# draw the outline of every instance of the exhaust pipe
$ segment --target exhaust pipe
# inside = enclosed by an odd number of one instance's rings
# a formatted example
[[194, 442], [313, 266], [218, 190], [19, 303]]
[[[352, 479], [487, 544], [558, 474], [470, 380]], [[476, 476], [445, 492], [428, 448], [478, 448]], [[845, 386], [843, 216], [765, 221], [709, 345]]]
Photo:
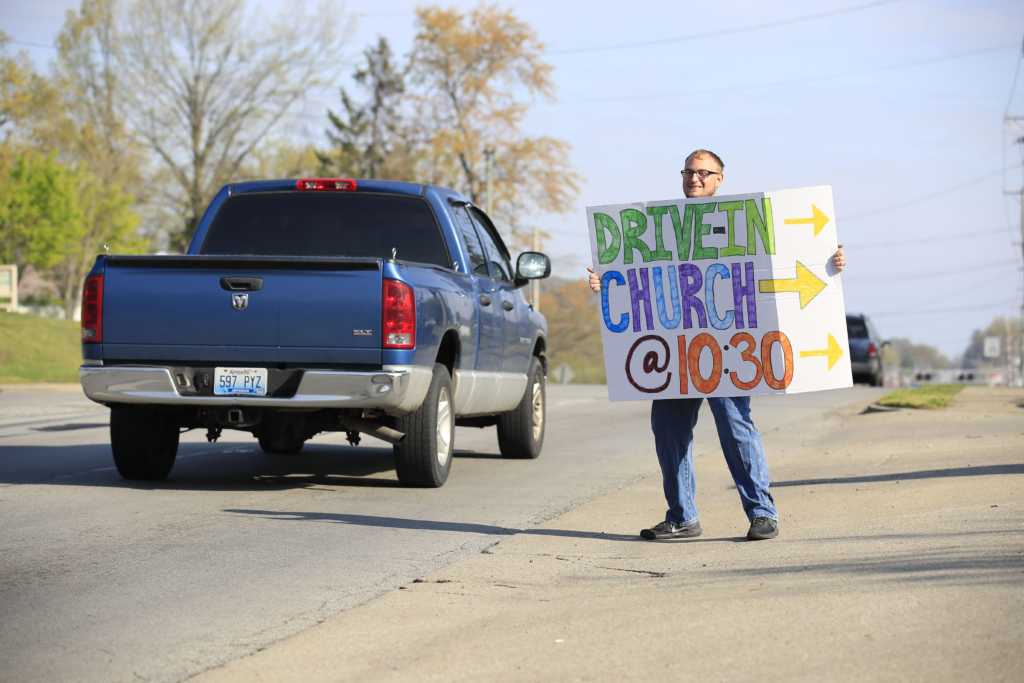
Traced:
[[345, 416], [339, 416], [339, 424], [347, 430], [360, 432], [382, 440], [393, 445], [401, 441], [405, 436], [404, 432], [360, 418]]

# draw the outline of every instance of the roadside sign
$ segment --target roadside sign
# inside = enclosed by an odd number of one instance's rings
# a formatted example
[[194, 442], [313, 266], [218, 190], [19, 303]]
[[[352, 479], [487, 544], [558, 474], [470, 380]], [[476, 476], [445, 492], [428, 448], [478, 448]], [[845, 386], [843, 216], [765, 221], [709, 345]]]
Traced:
[[18, 306], [17, 287], [17, 265], [0, 265], [0, 310], [4, 310], [9, 312], [16, 311]]
[[986, 336], [984, 340], [983, 357], [990, 359], [998, 358], [1001, 354], [1001, 338], [997, 336]]

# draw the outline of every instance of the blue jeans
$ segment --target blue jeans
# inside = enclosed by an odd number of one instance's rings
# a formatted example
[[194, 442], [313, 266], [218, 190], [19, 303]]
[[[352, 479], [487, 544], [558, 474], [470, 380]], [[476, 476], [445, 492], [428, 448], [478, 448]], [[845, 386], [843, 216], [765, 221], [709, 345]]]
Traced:
[[[714, 397], [707, 399], [715, 420], [721, 446], [729, 469], [738, 490], [743, 508], [748, 518], [761, 517], [779, 518], [769, 489], [770, 481], [762, 438], [750, 417], [750, 397]], [[696, 487], [693, 460], [693, 430], [696, 424], [702, 398], [656, 400], [652, 402], [651, 423], [655, 438], [656, 449], [662, 472], [664, 492], [668, 505], [666, 519], [677, 524], [697, 520], [698, 514], [695, 499]]]

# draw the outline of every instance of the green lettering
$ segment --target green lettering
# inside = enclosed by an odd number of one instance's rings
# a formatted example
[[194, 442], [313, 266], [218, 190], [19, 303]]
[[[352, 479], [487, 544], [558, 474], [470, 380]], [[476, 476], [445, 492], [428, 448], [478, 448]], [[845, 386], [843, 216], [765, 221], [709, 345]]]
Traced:
[[693, 221], [693, 216], [691, 210], [691, 205], [687, 205], [684, 215], [684, 220], [680, 219], [679, 209], [677, 205], [672, 205], [668, 207], [676, 238], [676, 245], [679, 261], [689, 261], [690, 253], [691, 240]]
[[[708, 225], [703, 222], [705, 213], [712, 213], [716, 211], [717, 203], [708, 203], [693, 205], [694, 209], [693, 256], [693, 260], [718, 259], [718, 248], [714, 247], [704, 247], [702, 243], [703, 236], [710, 234], [712, 226]], [[690, 205], [687, 205], [687, 213], [689, 213]]]
[[726, 211], [727, 219], [728, 246], [721, 250], [721, 257], [745, 256], [747, 250], [741, 245], [737, 245], [735, 241], [735, 212], [743, 210], [744, 206], [742, 201], [718, 202], [718, 211]]
[[672, 261], [672, 254], [664, 248], [663, 231], [663, 221], [664, 217], [671, 207], [668, 205], [660, 205], [647, 207], [647, 213], [651, 218], [654, 226], [655, 242], [655, 249], [652, 255], [652, 259], [656, 261]]
[[620, 219], [622, 227], [623, 243], [623, 264], [633, 264], [633, 250], [640, 251], [641, 258], [645, 263], [652, 261], [651, 252], [648, 246], [640, 237], [647, 230], [647, 220], [645, 214], [636, 209], [629, 208], [620, 211]]
[[[594, 213], [594, 225], [598, 254], [599, 263], [603, 265], [614, 261], [618, 255], [621, 242], [621, 236], [619, 228], [612, 217], [603, 213]], [[606, 237], [606, 233], [610, 234], [611, 240], [610, 245]]]
[[761, 241], [765, 249], [765, 254], [775, 255], [773, 216], [770, 198], [765, 197], [761, 199], [762, 211], [758, 210], [755, 200], [746, 200], [745, 209], [747, 232], [747, 254], [752, 255], [757, 254], [756, 235], [760, 235]]

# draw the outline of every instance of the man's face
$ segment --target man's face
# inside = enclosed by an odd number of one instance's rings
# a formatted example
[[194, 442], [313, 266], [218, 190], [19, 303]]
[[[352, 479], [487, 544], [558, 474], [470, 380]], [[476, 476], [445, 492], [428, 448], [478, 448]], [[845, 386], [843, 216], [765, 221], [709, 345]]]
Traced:
[[701, 155], [688, 159], [682, 172], [682, 187], [684, 194], [687, 198], [696, 198], [713, 196], [724, 178], [722, 171], [714, 159], [708, 156]]

